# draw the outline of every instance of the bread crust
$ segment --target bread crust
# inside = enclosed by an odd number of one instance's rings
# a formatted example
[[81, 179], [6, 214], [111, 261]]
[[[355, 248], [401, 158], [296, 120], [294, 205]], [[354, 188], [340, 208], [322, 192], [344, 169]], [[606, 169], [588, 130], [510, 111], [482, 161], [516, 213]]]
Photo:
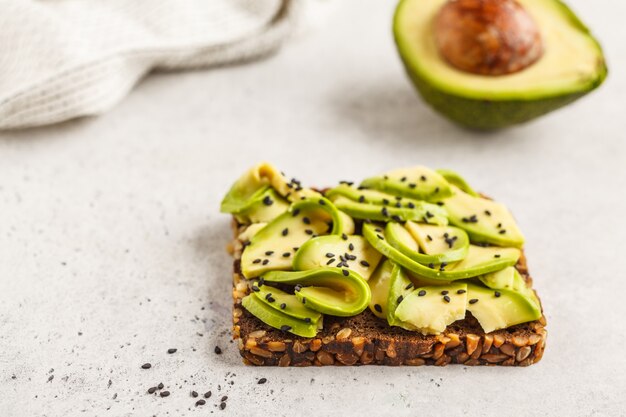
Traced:
[[[244, 243], [236, 238], [245, 230], [246, 225], [240, 225], [233, 219], [234, 240], [228, 247], [234, 258], [233, 289], [233, 337], [237, 342], [245, 364], [263, 366], [387, 365], [392, 366], [407, 365], [412, 366], [427, 365], [444, 366], [449, 364], [478, 365], [527, 366], [538, 362], [542, 358], [547, 336], [545, 315], [537, 320], [486, 334], [468, 311], [465, 319], [454, 322], [441, 335], [425, 335], [389, 325], [368, 310], [352, 317], [325, 316], [323, 329], [313, 338], [304, 338], [272, 328], [258, 319], [241, 306], [241, 299], [248, 294], [248, 285], [240, 270], [240, 258]], [[528, 272], [525, 255], [521, 255], [516, 267], [530, 286], [532, 280]]]

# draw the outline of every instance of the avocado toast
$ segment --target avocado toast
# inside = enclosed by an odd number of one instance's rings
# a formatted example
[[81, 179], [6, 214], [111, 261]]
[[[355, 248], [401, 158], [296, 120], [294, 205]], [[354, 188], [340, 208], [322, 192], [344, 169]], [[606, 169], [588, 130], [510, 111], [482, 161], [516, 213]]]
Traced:
[[322, 191], [304, 187], [295, 179], [289, 180], [271, 165], [263, 163], [252, 168], [235, 183], [222, 202], [222, 211], [233, 215], [234, 242], [228, 248], [235, 258], [233, 280], [233, 333], [246, 364], [274, 366], [349, 365], [443, 365], [447, 364], [525, 366], [538, 362], [542, 356], [547, 334], [540, 301], [533, 289], [522, 248], [525, 239], [507, 207], [476, 193], [457, 173], [414, 166], [366, 179], [357, 185], [348, 181]]

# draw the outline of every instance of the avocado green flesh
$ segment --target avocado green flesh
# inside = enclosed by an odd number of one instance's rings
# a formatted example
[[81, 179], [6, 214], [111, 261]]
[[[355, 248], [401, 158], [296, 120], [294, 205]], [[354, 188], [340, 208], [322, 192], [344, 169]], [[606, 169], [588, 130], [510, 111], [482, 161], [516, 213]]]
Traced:
[[340, 195], [333, 201], [337, 208], [358, 219], [366, 219], [380, 221], [388, 221], [392, 219], [396, 219], [401, 221], [414, 220], [428, 222], [434, 224], [444, 225], [448, 224], [446, 212], [436, 205], [422, 202], [414, 206], [414, 208], [403, 207], [399, 208], [392, 205], [386, 206], [356, 202]]
[[416, 167], [397, 169], [382, 175], [369, 178], [363, 181], [360, 186], [384, 192], [397, 196], [429, 201], [436, 201], [452, 194], [448, 182], [438, 173], [426, 167], [416, 166]]
[[473, 196], [478, 197], [479, 195], [460, 174], [452, 170], [446, 169], [437, 169], [436, 171], [445, 178], [448, 183], [460, 189], [466, 193]]
[[418, 288], [414, 290], [407, 296], [403, 300], [398, 306], [395, 311], [395, 315], [396, 319], [401, 321], [407, 326], [424, 334], [439, 334], [443, 332], [449, 324], [465, 318], [467, 299], [467, 284], [463, 283], [456, 283], [444, 286], [431, 286]]
[[351, 316], [361, 313], [368, 305], [371, 298], [371, 293], [366, 281], [352, 271], [346, 269], [348, 275], [344, 275], [342, 271], [336, 268], [320, 268], [311, 270], [296, 272], [274, 271], [266, 273], [263, 277], [266, 282], [271, 282], [303, 286], [295, 294], [301, 301], [305, 301], [306, 306], [321, 313], [339, 316]]
[[408, 330], [413, 330], [412, 326], [397, 318], [396, 313], [397, 307], [403, 302], [402, 300], [411, 293], [414, 287], [408, 276], [399, 265], [394, 265], [391, 275], [390, 280], [388, 298], [387, 296], [386, 315], [387, 321], [390, 326], [396, 326], [404, 328]]
[[384, 260], [374, 272], [368, 282], [371, 292], [371, 299], [369, 305], [369, 307], [373, 314], [382, 319], [387, 319], [387, 303], [392, 274], [395, 265], [389, 260]]
[[253, 315], [269, 326], [279, 329], [283, 329], [283, 326], [289, 326], [289, 332], [296, 335], [309, 338], [316, 336], [319, 324], [321, 323], [321, 319], [318, 323], [308, 323], [303, 320], [298, 319], [281, 312], [273, 308], [262, 301], [255, 295], [248, 295], [242, 299], [242, 306]]
[[[541, 311], [540, 307], [526, 297], [516, 292], [502, 289], [498, 290], [488, 289], [472, 284], [468, 284], [467, 304], [467, 308], [478, 321], [485, 332], [489, 333], [495, 330], [506, 328], [514, 325], [536, 320], [541, 317]], [[495, 296], [497, 291], [500, 296]]]
[[[401, 207], [406, 207], [410, 203], [417, 206], [424, 204], [428, 204], [423, 201], [419, 200], [401, 197], [399, 198], [392, 194], [390, 194], [379, 191], [367, 189], [358, 189], [352, 186], [345, 184], [341, 184], [336, 187], [327, 191], [324, 195], [332, 201], [340, 197], [345, 197], [350, 200], [367, 204], [371, 204], [381, 206], [389, 206], [396, 207], [399, 202]], [[426, 206], [436, 211], [438, 207], [432, 207], [433, 205]]]
[[533, 303], [539, 308], [541, 308], [540, 302], [533, 289], [528, 286], [516, 268], [511, 266], [503, 269], [499, 271], [484, 275], [479, 278], [483, 284], [492, 289], [501, 289], [508, 290], [519, 293]]
[[457, 123], [471, 128], [482, 129], [496, 129], [527, 121], [563, 106], [581, 97], [599, 86], [607, 76], [607, 70], [601, 48], [585, 26], [565, 4], [558, 0], [518, 0], [537, 23], [544, 45], [544, 54], [536, 63], [517, 73], [497, 77], [477, 75], [461, 71], [448, 64], [440, 55], [434, 40], [433, 19], [446, 0], [402, 0], [396, 10], [394, 21], [394, 38], [408, 74], [425, 101], [442, 114]]
[[265, 223], [270, 221], [287, 211], [289, 207], [289, 203], [284, 199], [272, 188], [267, 188], [265, 191], [259, 194], [252, 199], [251, 202], [234, 215], [239, 223]]
[[317, 323], [321, 317], [320, 313], [308, 308], [294, 295], [285, 292], [279, 289], [265, 285], [258, 286], [259, 290], [252, 293], [263, 302], [267, 304], [271, 307], [285, 314], [301, 320], [309, 320], [314, 323]]
[[397, 223], [388, 223], [385, 232], [390, 244], [404, 254], [417, 262], [424, 264], [434, 263], [451, 262], [457, 261], [462, 259], [467, 255], [469, 247], [469, 239], [466, 233], [460, 229], [454, 227], [425, 225], [412, 222], [407, 222], [404, 226]]
[[[343, 263], [342, 268], [346, 268], [355, 272], [364, 279], [367, 280], [376, 268], [382, 256], [379, 252], [372, 248], [365, 238], [357, 235], [345, 236], [330, 235], [313, 238], [304, 243], [296, 253], [293, 262], [293, 270], [308, 270], [326, 266], [337, 267], [338, 264]], [[352, 256], [356, 256], [356, 259], [347, 259], [345, 255]], [[339, 256], [344, 257], [345, 261], [339, 260]]]
[[482, 242], [502, 246], [523, 247], [524, 238], [509, 210], [502, 204], [484, 198], [472, 196], [453, 186], [455, 194], [451, 197], [444, 200], [444, 206], [448, 212], [450, 223], [466, 231], [473, 242]]

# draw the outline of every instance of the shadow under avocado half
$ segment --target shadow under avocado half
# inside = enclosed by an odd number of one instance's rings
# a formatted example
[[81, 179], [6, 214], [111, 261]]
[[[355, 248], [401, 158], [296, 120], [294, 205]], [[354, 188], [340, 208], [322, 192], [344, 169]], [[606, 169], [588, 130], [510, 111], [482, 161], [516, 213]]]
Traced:
[[396, 10], [393, 26], [395, 42], [408, 75], [425, 102], [447, 118], [464, 127], [480, 130], [494, 130], [529, 121], [571, 103], [600, 86], [608, 74], [601, 47], [589, 30], [569, 8], [559, 0], [435, 0], [427, 2], [420, 0], [401, 0]]

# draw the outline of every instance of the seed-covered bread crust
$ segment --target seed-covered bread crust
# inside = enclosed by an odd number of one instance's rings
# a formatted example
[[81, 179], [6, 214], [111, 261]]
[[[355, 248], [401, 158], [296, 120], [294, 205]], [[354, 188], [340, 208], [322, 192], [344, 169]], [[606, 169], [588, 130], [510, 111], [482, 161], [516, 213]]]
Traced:
[[[270, 327], [252, 315], [241, 306], [241, 299], [248, 294], [248, 285], [240, 270], [240, 258], [244, 243], [236, 238], [247, 228], [233, 220], [235, 239], [228, 247], [234, 258], [233, 289], [233, 336], [236, 341], [245, 364], [264, 366], [385, 365], [430, 365], [443, 366], [448, 364], [520, 366], [526, 366], [536, 363], [542, 358], [547, 335], [545, 318], [485, 334], [476, 320], [468, 312], [464, 320], [459, 320], [448, 326], [445, 332], [439, 335], [425, 335], [390, 326], [367, 310], [353, 317], [324, 316], [324, 327], [315, 338], [304, 338]], [[527, 282], [532, 284], [523, 254], [516, 267]]]

